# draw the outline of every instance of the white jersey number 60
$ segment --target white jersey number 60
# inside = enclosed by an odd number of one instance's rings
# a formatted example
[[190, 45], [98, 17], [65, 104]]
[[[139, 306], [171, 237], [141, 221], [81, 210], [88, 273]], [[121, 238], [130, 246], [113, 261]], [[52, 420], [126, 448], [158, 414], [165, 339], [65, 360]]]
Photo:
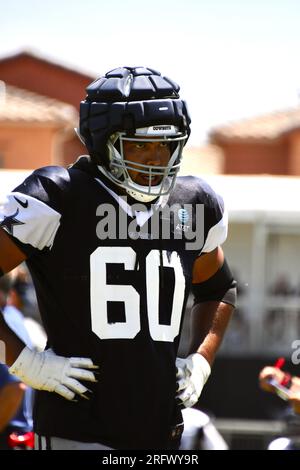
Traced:
[[[99, 247], [92, 253], [90, 261], [91, 273], [91, 310], [92, 330], [100, 339], [132, 339], [138, 334], [141, 328], [140, 317], [140, 295], [134, 287], [129, 285], [114, 285], [106, 283], [107, 271], [107, 264], [123, 264], [125, 270], [133, 270], [136, 257], [135, 251], [130, 247]], [[173, 252], [169, 261], [167, 254], [163, 251], [163, 266], [174, 269], [174, 290], [170, 325], [163, 325], [159, 323], [159, 297], [160, 293], [159, 276], [160, 257], [158, 250], [152, 250], [146, 257], [147, 304], [150, 334], [153, 340], [160, 341], [172, 342], [179, 332], [181, 315], [184, 299], [185, 281], [179, 257]], [[107, 302], [124, 302], [126, 322], [109, 323], [108, 321]]]

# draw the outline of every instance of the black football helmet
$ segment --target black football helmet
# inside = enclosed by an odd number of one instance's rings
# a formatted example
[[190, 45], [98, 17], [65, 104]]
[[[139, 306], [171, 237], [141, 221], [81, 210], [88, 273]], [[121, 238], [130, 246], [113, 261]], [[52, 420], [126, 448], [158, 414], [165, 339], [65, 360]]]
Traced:
[[[182, 150], [190, 134], [190, 119], [185, 102], [179, 98], [179, 86], [167, 77], [162, 77], [160, 73], [152, 69], [141, 67], [121, 67], [108, 72], [105, 76], [98, 78], [86, 88], [87, 94], [86, 99], [80, 103], [80, 125], [77, 133], [87, 148], [91, 157], [108, 179], [126, 190], [129, 195], [139, 201], [149, 202], [161, 195], [168, 194], [173, 187], [180, 165], [182, 154]], [[156, 166], [133, 163], [124, 158], [123, 146], [124, 140], [153, 142], [162, 141], [170, 144], [171, 155], [167, 166]], [[150, 183], [145, 186], [135, 183], [127, 171], [131, 169], [146, 174]], [[159, 184], [151, 185], [151, 177], [161, 176]]]

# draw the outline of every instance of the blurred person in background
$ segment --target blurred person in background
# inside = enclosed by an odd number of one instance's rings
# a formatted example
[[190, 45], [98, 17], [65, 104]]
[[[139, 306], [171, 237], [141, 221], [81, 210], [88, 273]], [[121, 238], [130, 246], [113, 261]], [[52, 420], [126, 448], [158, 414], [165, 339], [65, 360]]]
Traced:
[[17, 378], [9, 373], [7, 365], [0, 363], [0, 450], [10, 450], [16, 448], [22, 449], [33, 446], [32, 420], [31, 411], [32, 407], [31, 398], [28, 393], [29, 388]]
[[300, 415], [300, 377], [296, 376], [292, 376], [288, 373], [274, 366], [265, 366], [260, 372], [259, 376], [259, 380], [260, 386], [264, 391], [277, 394], [277, 388], [269, 382], [273, 380], [279, 385], [281, 385], [289, 391], [289, 395], [287, 398], [288, 403], [291, 405], [295, 413]]
[[278, 438], [271, 442], [268, 448], [270, 450], [300, 450], [300, 377], [296, 376], [293, 376], [287, 372], [283, 371], [280, 367], [269, 365], [261, 370], [259, 374], [259, 384], [262, 390], [274, 394], [276, 394], [287, 402], [291, 407], [295, 415], [294, 420], [292, 416], [288, 415], [287, 429], [286, 432], [287, 436]]
[[19, 266], [18, 266], [13, 270], [10, 273], [12, 280], [12, 285], [7, 302], [9, 304], [14, 305], [17, 309], [21, 311], [25, 317], [29, 317], [34, 319], [41, 324], [41, 320], [40, 316], [34, 287], [31, 276], [25, 263], [23, 263]]
[[[0, 362], [0, 450], [8, 450], [14, 448], [33, 447], [32, 420], [32, 390], [23, 383], [16, 377], [10, 374], [6, 365]], [[30, 337], [24, 323], [24, 318], [21, 312], [15, 306], [7, 305], [7, 301], [12, 284], [12, 278], [7, 275], [0, 279], [0, 308], [5, 321], [9, 326], [28, 347], [33, 347]]]
[[9, 273], [12, 280], [10, 289], [7, 300], [7, 305], [15, 307], [18, 310], [23, 313], [23, 321], [29, 335], [34, 348], [39, 351], [41, 351], [45, 348], [46, 342], [46, 334], [42, 325], [38, 309], [36, 297], [32, 280], [27, 268], [23, 262], [22, 264]]

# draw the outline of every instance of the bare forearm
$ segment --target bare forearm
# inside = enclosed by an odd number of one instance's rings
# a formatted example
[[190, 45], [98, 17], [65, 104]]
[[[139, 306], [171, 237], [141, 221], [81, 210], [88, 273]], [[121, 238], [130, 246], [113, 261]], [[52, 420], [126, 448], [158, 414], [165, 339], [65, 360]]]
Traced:
[[191, 338], [190, 342], [189, 353], [193, 353], [197, 352], [202, 354], [211, 365], [213, 363], [216, 353], [220, 346], [225, 332], [234, 309], [231, 305], [221, 302], [212, 301], [210, 302], [204, 302], [196, 305], [192, 308], [191, 317]]
[[5, 361], [8, 366], [11, 366], [19, 355], [26, 345], [22, 341], [8, 326], [5, 321], [0, 310], [0, 340], [4, 343], [5, 353]]

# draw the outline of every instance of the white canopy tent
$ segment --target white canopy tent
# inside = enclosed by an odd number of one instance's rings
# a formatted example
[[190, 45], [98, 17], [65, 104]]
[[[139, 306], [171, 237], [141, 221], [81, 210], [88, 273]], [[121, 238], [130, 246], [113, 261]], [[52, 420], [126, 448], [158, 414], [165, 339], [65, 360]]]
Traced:
[[242, 176], [222, 175], [209, 175], [204, 178], [224, 199], [229, 212], [230, 221], [249, 222], [253, 222], [256, 220], [263, 220], [266, 222], [277, 222], [282, 223], [284, 221], [291, 223], [300, 224], [300, 177], [289, 177], [265, 175]]

